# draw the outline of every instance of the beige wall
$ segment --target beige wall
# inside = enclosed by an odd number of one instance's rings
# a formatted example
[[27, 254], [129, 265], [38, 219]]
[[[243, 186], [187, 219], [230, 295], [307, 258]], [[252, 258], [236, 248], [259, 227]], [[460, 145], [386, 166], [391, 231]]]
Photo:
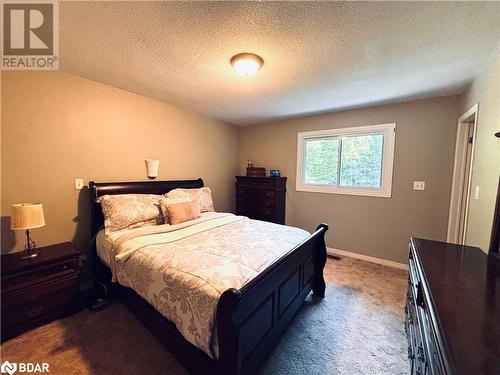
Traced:
[[[470, 200], [466, 243], [474, 246], [478, 246], [487, 252], [489, 248], [493, 217], [500, 170], [500, 139], [493, 136], [500, 131], [500, 51], [497, 51], [493, 56], [491, 61], [467, 90], [463, 98], [462, 112], [465, 112], [475, 104], [479, 102], [479, 108], [474, 155], [472, 170], [471, 189], [472, 196]], [[477, 186], [481, 189], [477, 200], [472, 197]]]
[[[82, 177], [86, 181], [145, 180], [144, 158], [152, 157], [161, 159], [159, 179], [194, 178], [200, 176], [213, 188], [216, 209], [232, 212], [234, 201], [233, 175], [239, 171], [243, 173], [247, 158], [268, 168], [279, 168], [288, 179], [287, 208], [287, 223], [312, 230], [319, 222], [325, 221], [332, 226], [327, 238], [328, 246], [405, 263], [408, 237], [412, 235], [445, 240], [456, 127], [456, 120], [462, 111], [463, 98], [447, 97], [298, 118], [240, 129], [232, 125], [210, 119], [178, 107], [61, 72], [2, 72], [1, 182], [2, 252], [20, 251], [24, 243], [23, 234], [9, 231], [10, 204], [23, 201], [39, 201], [44, 204], [47, 222], [46, 227], [34, 230], [33, 235], [39, 246], [72, 239], [78, 247], [85, 248], [89, 237], [88, 190], [74, 190], [74, 178]], [[383, 123], [396, 122], [397, 126], [393, 195], [391, 199], [301, 192], [295, 192], [296, 148], [298, 131]], [[412, 191], [412, 180], [426, 180], [425, 192]], [[468, 93], [471, 98], [476, 89], [474, 85]], [[485, 114], [480, 111], [480, 121], [484, 121]]]
[[[249, 127], [241, 130], [240, 170], [243, 174], [247, 159], [267, 168], [279, 168], [284, 176], [288, 176], [287, 187], [286, 223], [312, 230], [322, 221], [331, 225], [327, 237], [327, 246], [394, 261], [406, 263], [408, 239], [410, 235], [440, 240], [446, 239], [457, 118], [459, 110], [459, 97], [453, 96], [311, 116]], [[302, 192], [295, 191], [297, 132], [304, 131], [387, 123], [397, 122], [397, 126], [392, 198], [381, 198]], [[413, 180], [426, 180], [426, 191], [413, 191]]]
[[1, 175], [2, 253], [23, 249], [24, 235], [18, 232], [16, 237], [9, 228], [10, 207], [13, 203], [30, 201], [43, 202], [47, 226], [33, 230], [33, 238], [40, 245], [72, 240], [84, 251], [89, 239], [89, 207], [88, 190], [75, 191], [73, 179], [83, 177], [86, 184], [90, 181], [146, 180], [144, 158], [160, 158], [159, 179], [203, 178], [213, 191], [216, 208], [222, 211], [232, 211], [234, 202], [233, 176], [239, 170], [239, 129], [235, 126], [208, 118], [172, 105], [61, 72], [17, 72], [2, 73], [1, 100], [2, 114]]

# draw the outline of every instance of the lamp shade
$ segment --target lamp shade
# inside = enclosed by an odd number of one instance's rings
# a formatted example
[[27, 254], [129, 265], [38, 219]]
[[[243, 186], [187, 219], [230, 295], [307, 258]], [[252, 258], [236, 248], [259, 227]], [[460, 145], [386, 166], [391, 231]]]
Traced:
[[18, 204], [14, 204], [12, 207], [11, 222], [11, 230], [20, 230], [31, 229], [41, 227], [45, 225], [44, 213], [43, 212], [43, 207], [41, 203], [22, 203]]

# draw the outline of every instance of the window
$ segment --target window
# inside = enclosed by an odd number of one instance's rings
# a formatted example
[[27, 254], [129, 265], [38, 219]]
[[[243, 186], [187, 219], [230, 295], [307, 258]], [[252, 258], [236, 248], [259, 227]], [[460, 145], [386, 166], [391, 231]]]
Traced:
[[396, 124], [377, 125], [306, 132], [298, 133], [297, 164], [297, 173], [296, 190], [301, 191], [387, 197], [391, 196], [395, 132]]

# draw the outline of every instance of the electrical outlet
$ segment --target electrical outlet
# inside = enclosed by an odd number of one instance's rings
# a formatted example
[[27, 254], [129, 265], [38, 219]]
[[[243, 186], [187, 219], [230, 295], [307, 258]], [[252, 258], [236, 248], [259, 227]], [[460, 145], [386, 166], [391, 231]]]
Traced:
[[480, 188], [481, 187], [477, 186], [476, 185], [474, 195], [474, 199], [477, 200], [479, 199], [480, 192]]
[[421, 191], [425, 190], [425, 181], [414, 181], [413, 186], [413, 190], [417, 190]]
[[75, 179], [75, 189], [77, 190], [81, 190], [83, 187], [83, 179], [81, 178], [77, 178], [79, 179]]

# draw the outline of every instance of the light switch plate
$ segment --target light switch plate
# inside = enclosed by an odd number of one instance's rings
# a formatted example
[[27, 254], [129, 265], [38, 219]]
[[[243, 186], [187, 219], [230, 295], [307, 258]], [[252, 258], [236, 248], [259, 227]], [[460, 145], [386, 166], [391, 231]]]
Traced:
[[82, 178], [79, 178], [75, 179], [75, 189], [77, 190], [81, 190], [83, 187], [83, 180]]
[[474, 198], [476, 200], [478, 200], [480, 195], [480, 187], [478, 186], [475, 187]]
[[414, 181], [413, 185], [413, 189], [416, 190], [422, 191], [425, 190], [425, 181]]

